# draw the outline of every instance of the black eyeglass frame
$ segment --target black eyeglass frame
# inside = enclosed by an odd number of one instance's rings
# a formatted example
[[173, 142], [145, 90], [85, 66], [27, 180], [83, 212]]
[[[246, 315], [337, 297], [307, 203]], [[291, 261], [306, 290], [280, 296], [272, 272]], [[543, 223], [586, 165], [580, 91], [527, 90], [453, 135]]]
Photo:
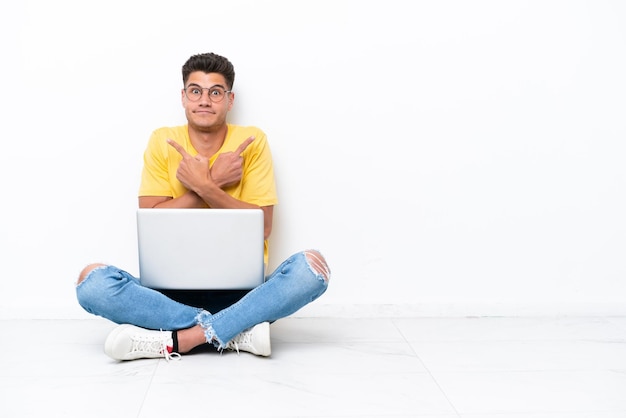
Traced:
[[[194, 84], [189, 84], [184, 90], [185, 95], [190, 101], [195, 102], [199, 101], [202, 97], [205, 89], [207, 91], [208, 96], [212, 103], [218, 103], [222, 102], [227, 95], [233, 91], [231, 90], [226, 90], [221, 86], [218, 85], [207, 88]], [[190, 89], [200, 90], [200, 94], [196, 97], [190, 97], [190, 93], [189, 95], [188, 91]], [[213, 91], [217, 91], [221, 94], [219, 99], [215, 100], [211, 93]]]

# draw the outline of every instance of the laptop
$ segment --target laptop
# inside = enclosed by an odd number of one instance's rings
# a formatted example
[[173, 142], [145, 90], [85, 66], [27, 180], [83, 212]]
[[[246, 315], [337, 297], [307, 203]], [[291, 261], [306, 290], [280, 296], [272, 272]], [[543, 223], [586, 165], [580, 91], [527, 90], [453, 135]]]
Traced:
[[155, 289], [203, 290], [208, 289], [253, 289], [265, 281], [264, 254], [264, 218], [262, 209], [201, 209], [139, 208], [137, 212], [137, 229], [140, 283], [144, 286]]

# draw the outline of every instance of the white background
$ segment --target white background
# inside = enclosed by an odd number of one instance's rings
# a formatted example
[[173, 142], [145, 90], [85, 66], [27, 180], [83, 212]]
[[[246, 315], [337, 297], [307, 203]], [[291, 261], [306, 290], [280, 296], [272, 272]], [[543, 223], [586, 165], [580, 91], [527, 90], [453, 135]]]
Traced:
[[94, 2], [29, 0], [2, 4], [0, 12], [2, 149], [0, 159], [2, 184], [0, 316], [7, 317], [87, 317], [75, 300], [74, 283], [81, 268], [92, 261], [108, 262], [138, 274], [135, 215], [143, 149], [153, 128], [185, 123], [180, 98], [182, 64], [193, 53], [214, 52], [227, 56], [236, 66], [236, 103], [230, 122], [259, 126], [267, 133], [275, 160], [279, 191], [270, 261], [272, 267], [297, 250], [314, 246], [326, 254], [333, 271], [331, 286], [322, 298], [300, 311], [299, 315], [626, 315], [625, 251], [626, 215], [626, 3], [619, 1], [344, 1], [127, 1]]

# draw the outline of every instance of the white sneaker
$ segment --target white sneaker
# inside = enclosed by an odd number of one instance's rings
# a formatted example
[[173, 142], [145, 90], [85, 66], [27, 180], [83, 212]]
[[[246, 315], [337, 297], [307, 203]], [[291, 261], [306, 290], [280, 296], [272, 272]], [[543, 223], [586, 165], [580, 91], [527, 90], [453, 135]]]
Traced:
[[242, 332], [236, 336], [226, 345], [226, 349], [233, 350], [238, 352], [243, 351], [249, 352], [253, 354], [266, 357], [271, 355], [270, 329], [269, 322], [263, 322]]
[[180, 359], [180, 354], [172, 352], [173, 344], [172, 331], [158, 331], [150, 330], [127, 324], [122, 324], [115, 328], [108, 336], [105, 342], [104, 350], [107, 355], [116, 360], [133, 360], [143, 358], [164, 358], [168, 361], [172, 359]]

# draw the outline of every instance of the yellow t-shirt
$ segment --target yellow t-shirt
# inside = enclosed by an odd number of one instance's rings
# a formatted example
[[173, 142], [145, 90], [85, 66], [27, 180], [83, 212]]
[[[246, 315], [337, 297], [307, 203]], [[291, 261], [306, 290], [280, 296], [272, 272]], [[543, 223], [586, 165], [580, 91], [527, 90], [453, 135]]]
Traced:
[[[255, 136], [255, 140], [241, 153], [244, 159], [242, 180], [237, 184], [223, 190], [236, 199], [260, 206], [270, 206], [278, 203], [275, 182], [272, 157], [265, 133], [258, 128], [241, 126], [228, 124], [228, 131], [222, 147], [209, 161], [211, 166], [220, 153], [235, 151], [239, 145], [251, 136]], [[167, 139], [171, 139], [182, 145], [185, 150], [193, 156], [198, 153], [193, 147], [189, 138], [187, 125], [160, 128], [154, 131], [149, 139], [144, 155], [144, 162], [139, 190], [139, 196], [166, 196], [174, 198], [179, 197], [188, 191], [176, 177], [176, 173], [182, 158], [179, 152], [167, 143]], [[265, 260], [266, 266], [268, 261], [268, 243], [266, 239], [265, 244]]]

